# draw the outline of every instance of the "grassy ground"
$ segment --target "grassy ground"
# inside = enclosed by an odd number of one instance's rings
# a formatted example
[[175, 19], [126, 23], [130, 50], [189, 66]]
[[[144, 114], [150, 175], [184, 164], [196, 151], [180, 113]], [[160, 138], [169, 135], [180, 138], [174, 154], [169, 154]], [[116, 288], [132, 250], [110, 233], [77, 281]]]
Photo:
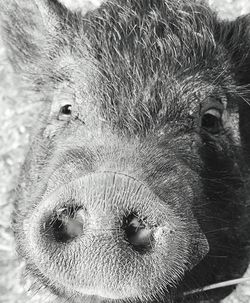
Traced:
[[[14, 74], [6, 59], [5, 51], [0, 41], [0, 107], [1, 111], [0, 118], [0, 303], [33, 303], [37, 302], [44, 303], [46, 299], [40, 299], [40, 296], [27, 295], [26, 291], [29, 287], [28, 282], [23, 284], [22, 273], [23, 264], [18, 261], [15, 251], [13, 238], [10, 223], [10, 216], [12, 209], [13, 190], [17, 181], [17, 178], [20, 165], [23, 161], [29, 138], [29, 129], [32, 125], [35, 119], [35, 115], [38, 104], [30, 102], [20, 84], [20, 80]], [[218, 9], [222, 17], [233, 18], [241, 14], [250, 12], [250, 0], [210, 0], [211, 5]], [[234, 296], [226, 300], [226, 302], [239, 302], [250, 303], [250, 284], [239, 286]]]

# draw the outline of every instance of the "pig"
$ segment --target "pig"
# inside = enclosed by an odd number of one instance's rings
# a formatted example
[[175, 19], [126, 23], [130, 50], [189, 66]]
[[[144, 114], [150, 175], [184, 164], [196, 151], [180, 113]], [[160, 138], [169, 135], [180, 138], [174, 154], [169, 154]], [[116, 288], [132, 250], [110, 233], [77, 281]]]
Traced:
[[111, 0], [84, 14], [70, 11], [57, 0], [1, 0], [1, 25], [8, 56], [16, 71], [21, 74], [29, 91], [28, 97], [40, 101], [27, 155], [20, 173], [13, 214], [13, 228], [19, 255], [25, 261], [27, 272], [33, 276], [34, 281], [56, 295], [60, 302], [130, 302], [134, 303], [193, 302], [218, 302], [232, 292], [233, 286], [194, 295], [185, 295], [188, 291], [211, 284], [241, 277], [246, 270], [249, 260], [249, 178], [250, 156], [250, 55], [249, 51], [250, 15], [243, 16], [233, 21], [221, 20], [203, 1], [185, 0]]

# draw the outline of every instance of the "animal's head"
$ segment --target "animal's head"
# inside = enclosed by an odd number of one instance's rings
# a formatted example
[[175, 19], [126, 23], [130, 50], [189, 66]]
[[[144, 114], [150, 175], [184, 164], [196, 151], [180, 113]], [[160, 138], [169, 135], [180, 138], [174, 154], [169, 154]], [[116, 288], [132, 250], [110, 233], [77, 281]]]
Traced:
[[179, 296], [183, 289], [192, 288], [242, 275], [246, 265], [246, 245], [248, 225], [244, 217], [247, 213], [247, 195], [246, 182], [249, 159], [249, 68], [249, 17], [240, 18], [233, 22], [223, 22], [203, 3], [183, 0], [167, 1], [134, 0], [110, 1], [84, 16], [72, 13], [56, 1], [37, 0], [32, 3], [14, 0], [2, 4], [2, 19], [9, 56], [17, 70], [22, 72], [34, 93], [41, 96], [40, 114], [22, 173], [14, 218], [14, 224], [19, 253], [27, 260], [27, 267], [39, 281], [58, 294], [72, 300], [118, 300], [167, 302], [176, 290]]

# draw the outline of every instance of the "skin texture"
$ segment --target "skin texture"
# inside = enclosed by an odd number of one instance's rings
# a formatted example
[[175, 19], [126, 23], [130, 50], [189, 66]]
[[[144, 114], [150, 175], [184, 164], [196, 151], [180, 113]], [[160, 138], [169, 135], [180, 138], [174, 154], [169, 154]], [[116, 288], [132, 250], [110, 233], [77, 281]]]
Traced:
[[[26, 260], [27, 270], [33, 274], [38, 283], [46, 286], [59, 296], [72, 302], [195, 302], [217, 302], [233, 290], [229, 288], [189, 298], [181, 296], [183, 291], [226, 280], [241, 277], [248, 264], [249, 217], [248, 185], [249, 145], [248, 109], [249, 95], [249, 17], [245, 16], [233, 22], [221, 22], [204, 3], [188, 1], [111, 1], [84, 16], [71, 13], [55, 1], [29, 3], [22, 1], [0, 2], [1, 17], [10, 59], [18, 71], [22, 72], [31, 90], [43, 100], [28, 154], [21, 173], [13, 218], [13, 222], [19, 255]], [[65, 220], [70, 217], [68, 205], [79, 218], [73, 217], [73, 228], [65, 222], [66, 229], [77, 235], [72, 241], [61, 243], [51, 231], [56, 216], [60, 216], [66, 208]], [[126, 220], [133, 213], [134, 225], [143, 223], [142, 243], [149, 242], [149, 247], [136, 249], [134, 240], [129, 242], [126, 236]], [[75, 230], [75, 222], [80, 222], [80, 230]]]

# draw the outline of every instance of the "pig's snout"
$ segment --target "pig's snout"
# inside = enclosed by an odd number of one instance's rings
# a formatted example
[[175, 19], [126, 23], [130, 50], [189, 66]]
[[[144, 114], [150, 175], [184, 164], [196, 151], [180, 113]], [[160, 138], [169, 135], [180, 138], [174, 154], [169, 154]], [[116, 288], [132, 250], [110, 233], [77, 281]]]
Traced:
[[167, 203], [162, 201], [143, 183], [126, 175], [110, 172], [89, 174], [51, 191], [46, 193], [43, 200], [38, 203], [31, 218], [25, 220], [24, 227], [29, 247], [28, 251], [36, 267], [52, 284], [57, 283], [67, 289], [76, 291], [84, 295], [95, 295], [112, 299], [149, 296], [158, 292], [160, 287], [175, 283], [188, 267], [190, 251], [189, 251], [191, 235], [187, 233], [185, 222], [176, 216], [173, 210]]
[[[70, 204], [62, 208], [53, 211], [51, 215], [47, 217], [45, 221], [42, 225], [42, 232], [47, 237], [47, 241], [54, 241], [60, 243], [67, 243], [79, 237], [83, 238], [88, 232], [89, 215], [85, 207], [81, 206], [77, 206], [73, 204]], [[147, 219], [140, 219], [138, 215], [134, 213], [130, 213], [129, 215], [123, 215], [122, 224], [117, 224], [117, 231], [124, 234], [124, 240], [128, 242], [134, 250], [136, 250], [141, 253], [144, 253], [153, 248], [154, 239], [153, 238], [153, 234], [154, 226], [147, 225]]]
[[49, 241], [55, 241], [61, 243], [66, 243], [82, 235], [83, 235], [87, 218], [87, 214], [84, 212], [83, 207], [77, 207], [73, 205], [68, 205], [63, 208], [53, 211], [51, 215], [47, 218], [43, 224], [42, 228], [42, 232], [46, 235]]

